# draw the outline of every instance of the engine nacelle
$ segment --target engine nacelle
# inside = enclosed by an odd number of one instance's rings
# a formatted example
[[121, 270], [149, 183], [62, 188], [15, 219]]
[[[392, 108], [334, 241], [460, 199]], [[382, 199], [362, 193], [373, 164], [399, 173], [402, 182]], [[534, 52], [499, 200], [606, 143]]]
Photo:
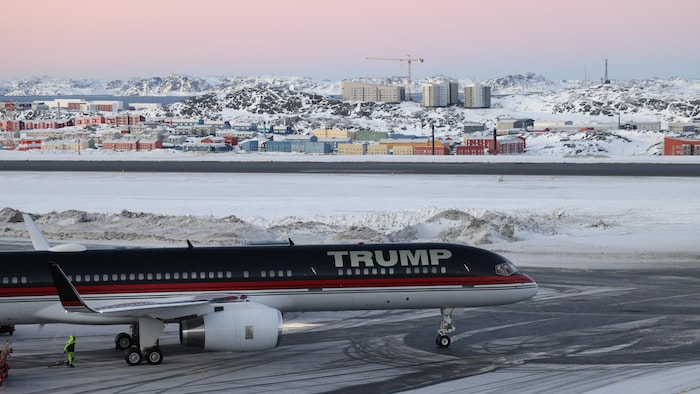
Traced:
[[274, 349], [279, 345], [282, 328], [282, 316], [280, 311], [263, 305], [249, 302], [220, 304], [215, 307], [215, 312], [180, 322], [180, 344], [187, 346], [197, 347], [212, 351], [256, 351]]

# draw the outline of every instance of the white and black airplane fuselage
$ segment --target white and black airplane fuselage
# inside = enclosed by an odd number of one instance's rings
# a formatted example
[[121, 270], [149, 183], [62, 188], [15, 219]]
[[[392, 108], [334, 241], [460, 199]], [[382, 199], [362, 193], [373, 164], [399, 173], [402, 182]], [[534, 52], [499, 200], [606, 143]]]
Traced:
[[157, 339], [166, 323], [179, 323], [181, 343], [210, 350], [231, 351], [261, 350], [274, 348], [279, 342], [283, 311], [319, 311], [440, 308], [444, 314], [437, 342], [441, 346], [449, 345], [451, 311], [455, 308], [504, 305], [532, 298], [537, 292], [537, 284], [501, 255], [482, 249], [463, 245], [436, 243], [306, 245], [290, 245], [285, 246], [200, 247], [92, 250], [61, 252], [41, 251], [0, 253], [0, 325], [49, 323], [100, 324], [132, 324], [132, 338], [123, 333], [116, 342], [126, 349], [126, 361], [133, 365], [145, 360], [152, 364], [160, 363], [163, 355], [157, 347]]

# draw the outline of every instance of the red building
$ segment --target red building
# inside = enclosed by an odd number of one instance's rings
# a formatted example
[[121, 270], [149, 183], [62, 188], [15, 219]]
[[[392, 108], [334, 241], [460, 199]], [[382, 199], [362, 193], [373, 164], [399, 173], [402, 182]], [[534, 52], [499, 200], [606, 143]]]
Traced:
[[20, 128], [22, 130], [49, 129], [58, 129], [71, 126], [74, 126], [74, 121], [71, 119], [63, 119], [61, 120], [23, 120], [19, 122]]
[[145, 121], [145, 117], [141, 115], [121, 114], [123, 115], [109, 116], [104, 117], [104, 123], [112, 125], [134, 125], [139, 124]]
[[20, 122], [16, 120], [4, 120], [0, 122], [0, 129], [7, 131], [16, 131], [20, 130]]
[[41, 149], [41, 142], [43, 142], [39, 139], [33, 139], [23, 138], [25, 139], [20, 139], [18, 142], [18, 150], [23, 151], [29, 150], [32, 149]]
[[[415, 146], [414, 149], [414, 155], [433, 155], [433, 146]], [[434, 153], [436, 155], [449, 155], [450, 151], [449, 148], [442, 146], [435, 146]]]
[[458, 155], [484, 155], [485, 151], [484, 147], [483, 147], [476, 145], [459, 145], [455, 147], [455, 154]]
[[[456, 147], [454, 152], [458, 155], [483, 155], [486, 151], [493, 155], [493, 139], [483, 138], [485, 139], [468, 139], [464, 140], [464, 144]], [[518, 137], [496, 140], [496, 154], [511, 154], [524, 152], [526, 147], [526, 142], [523, 137], [517, 136]]]
[[686, 155], [700, 155], [700, 140], [692, 139], [674, 138], [670, 138], [666, 137], [664, 140], [664, 155], [679, 155], [677, 156]]
[[102, 116], [96, 115], [98, 116], [93, 116], [76, 118], [75, 121], [75, 125], [78, 126], [83, 126], [97, 124], [104, 124], [105, 120], [104, 116]]

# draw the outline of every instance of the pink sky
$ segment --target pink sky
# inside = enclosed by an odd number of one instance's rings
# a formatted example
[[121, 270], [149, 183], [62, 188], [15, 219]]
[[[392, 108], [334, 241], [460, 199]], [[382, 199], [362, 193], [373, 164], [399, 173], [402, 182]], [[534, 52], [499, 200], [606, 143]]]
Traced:
[[106, 79], [157, 76], [175, 73], [196, 76], [219, 75], [277, 75], [335, 79], [406, 75], [407, 69], [405, 62], [365, 60], [369, 57], [423, 57], [426, 62], [413, 64], [413, 79], [438, 75], [477, 80], [533, 71], [551, 79], [597, 79], [603, 77], [605, 57], [609, 59], [610, 78], [621, 79], [680, 76], [700, 79], [699, 25], [700, 3], [694, 0], [576, 0], [445, 0], [436, 2], [408, 0], [131, 0], [110, 1], [94, 0], [1, 0], [3, 55], [0, 61], [0, 80], [42, 75], [61, 77]]

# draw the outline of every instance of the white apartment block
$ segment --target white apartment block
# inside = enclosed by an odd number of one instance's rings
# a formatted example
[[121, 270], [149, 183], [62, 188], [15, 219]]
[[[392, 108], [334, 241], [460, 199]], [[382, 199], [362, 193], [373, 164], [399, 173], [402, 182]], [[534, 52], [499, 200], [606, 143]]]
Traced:
[[367, 101], [376, 102], [397, 103], [405, 100], [405, 88], [403, 87], [390, 85], [380, 85], [356, 82], [348, 81], [341, 81], [342, 100], [347, 101]]
[[441, 82], [431, 83], [423, 85], [422, 98], [422, 105], [426, 107], [443, 107], [458, 103], [458, 83], [455, 81], [443, 81]]
[[476, 83], [474, 84], [465, 86], [464, 91], [464, 108], [491, 108], [491, 87]]

